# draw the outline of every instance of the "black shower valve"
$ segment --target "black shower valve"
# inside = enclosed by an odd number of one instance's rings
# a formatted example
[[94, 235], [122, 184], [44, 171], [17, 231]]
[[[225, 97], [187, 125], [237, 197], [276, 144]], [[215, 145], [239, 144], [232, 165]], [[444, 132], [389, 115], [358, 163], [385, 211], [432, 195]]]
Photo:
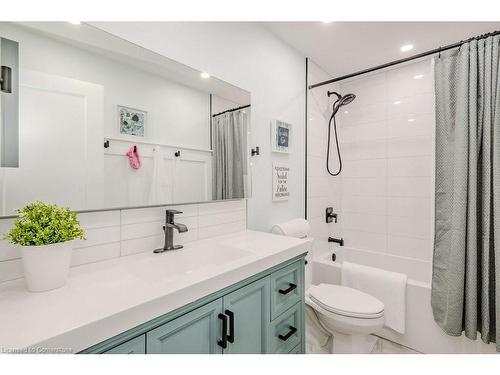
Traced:
[[333, 212], [333, 208], [331, 207], [327, 207], [325, 211], [325, 217], [326, 223], [332, 223], [334, 220], [336, 224], [338, 220], [338, 214]]

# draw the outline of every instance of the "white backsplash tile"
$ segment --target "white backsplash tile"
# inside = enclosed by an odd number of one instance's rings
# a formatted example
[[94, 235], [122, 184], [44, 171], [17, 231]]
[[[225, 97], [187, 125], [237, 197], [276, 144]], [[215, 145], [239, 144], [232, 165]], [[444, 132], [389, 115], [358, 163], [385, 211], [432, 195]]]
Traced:
[[[184, 244], [198, 240], [239, 231], [246, 230], [246, 200], [233, 200], [235, 201], [216, 202], [189, 205], [167, 206], [160, 207], [99, 212], [82, 213], [78, 215], [79, 220], [86, 233], [87, 240], [76, 240], [72, 257], [72, 266], [77, 266], [85, 264], [148, 251], [163, 247], [164, 243], [164, 233], [162, 228], [165, 220], [165, 212], [167, 208], [182, 211], [182, 214], [175, 215], [175, 220], [187, 226], [189, 231], [182, 233], [174, 232], [174, 243]], [[19, 248], [13, 246], [4, 240], [0, 240], [0, 282], [11, 280], [23, 277], [22, 262]], [[12, 219], [0, 219], [0, 234], [3, 235], [12, 225]], [[197, 228], [200, 222], [202, 229]]]
[[386, 158], [387, 154], [387, 140], [382, 140], [378, 141], [359, 142], [351, 143], [343, 143], [340, 147], [342, 155], [343, 160], [347, 161], [350, 160], [354, 160], [377, 159]]
[[2, 282], [17, 279], [23, 277], [23, 268], [22, 261], [19, 257], [18, 259], [8, 260], [0, 262], [0, 282]]
[[205, 239], [223, 235], [245, 230], [246, 228], [246, 221], [238, 221], [236, 222], [232, 222], [227, 224], [210, 226], [202, 227], [198, 229], [198, 239]]
[[387, 253], [400, 256], [417, 259], [425, 261], [430, 261], [432, 254], [432, 244], [430, 239], [424, 239], [409, 237], [389, 235], [387, 238]]
[[228, 223], [239, 222], [244, 222], [246, 218], [246, 212], [243, 210], [238, 210], [236, 211], [232, 211], [222, 212], [211, 214], [206, 214], [198, 217], [198, 227], [200, 228], [210, 226], [214, 226], [223, 225]]
[[348, 213], [344, 212], [342, 215], [343, 218], [342, 223], [343, 228], [352, 230], [383, 234], [387, 234], [387, 226], [386, 217], [382, 215], [372, 215], [364, 214]]
[[372, 197], [360, 196], [344, 195], [342, 198], [342, 211], [345, 213], [357, 213], [361, 214], [384, 215], [387, 213], [387, 197]]
[[143, 252], [148, 251], [152, 251], [158, 248], [163, 247], [164, 243], [164, 236], [160, 235], [155, 235], [157, 236], [152, 236], [133, 239], [125, 240], [121, 241], [121, 256], [125, 256]]
[[432, 203], [430, 198], [422, 198], [414, 197], [410, 198], [404, 197], [387, 197], [387, 215], [392, 216], [408, 217], [425, 218], [430, 218], [431, 216]]
[[120, 241], [120, 226], [113, 226], [109, 227], [105, 226], [100, 228], [94, 227], [91, 229], [85, 229], [85, 240], [74, 240], [74, 248], [88, 247], [95, 246], [107, 243], [116, 242]]
[[386, 196], [388, 182], [386, 178], [382, 177], [377, 177], [373, 178], [342, 178], [342, 195], [344, 196], [348, 195], [371, 196]]
[[431, 175], [431, 156], [419, 156], [417, 157], [410, 157], [394, 158], [388, 159], [387, 172], [388, 176], [403, 177], [426, 177]]
[[363, 231], [344, 229], [343, 234], [346, 248], [365, 249], [369, 249], [372, 251], [384, 253], [387, 248], [387, 237], [385, 233], [375, 233]]
[[120, 226], [120, 211], [105, 211], [103, 212], [98, 212], [82, 213], [78, 215], [78, 219], [82, 227], [86, 229], [99, 228], [113, 226]]
[[116, 242], [112, 243], [108, 243], [101, 245], [96, 245], [87, 247], [79, 248], [74, 248], [71, 261], [71, 265], [74, 266], [101, 261], [118, 257], [120, 256], [120, 242]]
[[385, 159], [368, 159], [364, 160], [345, 161], [343, 164], [344, 170], [344, 177], [359, 178], [368, 178], [385, 177], [387, 173], [387, 164]]
[[387, 157], [391, 158], [406, 157], [432, 155], [432, 140], [431, 136], [427, 135], [428, 136], [412, 136], [388, 139], [387, 141]]
[[431, 223], [429, 218], [422, 218], [400, 217], [387, 217], [387, 233], [391, 235], [405, 236], [422, 239], [431, 239]]
[[432, 188], [431, 181], [431, 177], [389, 177], [387, 183], [388, 181], [388, 196], [393, 197], [430, 197]]

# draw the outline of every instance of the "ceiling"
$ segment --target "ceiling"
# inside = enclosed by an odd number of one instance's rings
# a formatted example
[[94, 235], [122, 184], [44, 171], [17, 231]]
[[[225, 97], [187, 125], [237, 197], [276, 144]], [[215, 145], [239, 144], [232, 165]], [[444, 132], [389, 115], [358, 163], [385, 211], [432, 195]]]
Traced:
[[[285, 42], [313, 61], [334, 77], [343, 75], [420, 53], [486, 33], [500, 29], [500, 22], [333, 22], [329, 23], [319, 22], [264, 22], [263, 25]], [[415, 48], [407, 52], [401, 52], [400, 47], [406, 44], [413, 44]]]

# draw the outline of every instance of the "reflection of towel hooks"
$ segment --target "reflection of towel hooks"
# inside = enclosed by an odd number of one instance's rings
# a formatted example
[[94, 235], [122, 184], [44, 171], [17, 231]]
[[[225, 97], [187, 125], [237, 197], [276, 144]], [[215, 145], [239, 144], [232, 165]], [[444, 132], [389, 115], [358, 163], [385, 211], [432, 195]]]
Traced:
[[109, 140], [106, 140], [104, 143], [104, 148], [109, 148], [110, 146]]
[[179, 150], [174, 153], [175, 157], [180, 157], [181, 153], [181, 151]]
[[137, 147], [138, 146], [134, 145], [134, 153], [137, 152]]

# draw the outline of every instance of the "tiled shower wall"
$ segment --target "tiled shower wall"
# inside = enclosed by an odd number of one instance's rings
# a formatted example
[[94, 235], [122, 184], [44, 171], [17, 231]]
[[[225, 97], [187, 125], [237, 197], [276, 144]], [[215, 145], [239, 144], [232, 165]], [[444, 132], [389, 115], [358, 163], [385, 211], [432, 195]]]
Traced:
[[[345, 249], [335, 249], [340, 253], [344, 252], [345, 258], [375, 266], [405, 273], [411, 278], [425, 282], [430, 280], [432, 249], [433, 179], [434, 92], [431, 61], [428, 60], [347, 81], [317, 89], [309, 94], [310, 107], [308, 128], [309, 144], [308, 150], [309, 212], [319, 238], [326, 239], [328, 235], [345, 239]], [[341, 108], [337, 116], [337, 121], [343, 164], [341, 176], [331, 177], [327, 175], [325, 166], [326, 134], [332, 102], [326, 103], [326, 92], [329, 88], [342, 94], [353, 93], [357, 96], [354, 102]], [[339, 215], [338, 225], [324, 223], [324, 209], [328, 203]], [[336, 169], [338, 163], [332, 140], [331, 157], [331, 169]], [[321, 251], [333, 249], [322, 241], [317, 247]], [[317, 76], [322, 71], [316, 68]]]
[[[175, 220], [188, 226], [188, 232], [174, 234], [176, 243], [185, 244], [195, 240], [208, 238], [244, 230], [246, 229], [246, 200], [240, 200], [232, 201], [187, 205], [138, 209], [130, 209], [79, 214], [78, 217], [86, 232], [86, 241], [80, 240], [76, 243], [72, 258], [72, 266], [77, 266], [88, 263], [96, 262], [146, 251], [150, 251], [163, 246], [164, 237], [162, 228], [165, 218], [165, 212], [167, 208], [176, 209], [184, 213], [176, 215]], [[23, 277], [23, 271], [20, 251], [3, 239], [0, 243], [0, 282], [11, 280]], [[0, 219], [0, 232], [2, 236], [12, 226], [12, 219]]]

